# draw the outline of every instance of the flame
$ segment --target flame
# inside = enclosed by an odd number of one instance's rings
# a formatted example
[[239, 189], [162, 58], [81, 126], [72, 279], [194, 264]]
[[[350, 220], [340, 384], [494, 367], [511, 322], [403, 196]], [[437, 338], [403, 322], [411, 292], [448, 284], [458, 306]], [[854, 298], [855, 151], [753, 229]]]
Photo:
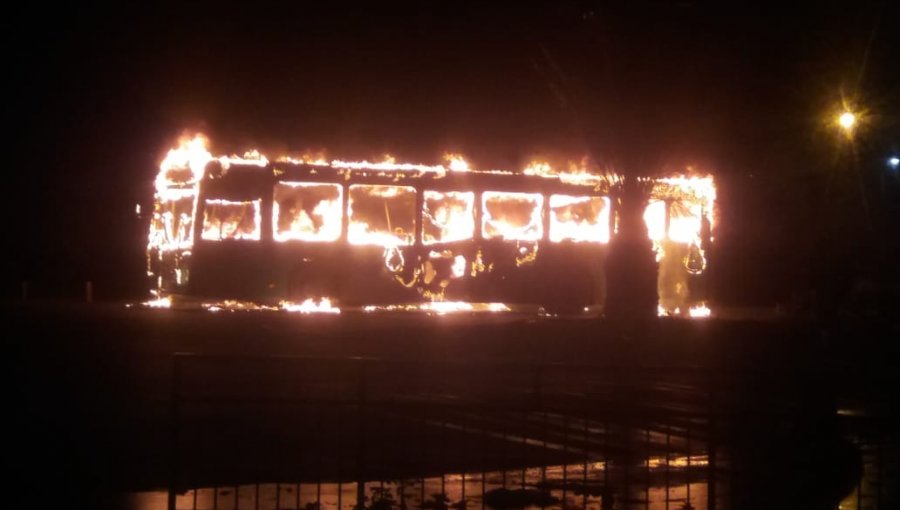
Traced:
[[426, 190], [424, 194], [423, 224], [423, 243], [427, 245], [444, 242], [452, 242], [465, 240], [473, 238], [475, 227], [475, 218], [474, 214], [475, 196], [474, 192], [460, 192], [454, 191], [442, 192]]
[[213, 159], [207, 148], [208, 140], [204, 135], [198, 134], [191, 137], [183, 136], [179, 139], [177, 147], [170, 150], [160, 164], [155, 183], [155, 205], [148, 235], [148, 251], [156, 249], [162, 252], [189, 249], [193, 244], [193, 219], [196, 214], [198, 186], [208, 162]]
[[317, 304], [313, 298], [309, 298], [300, 303], [285, 301], [280, 301], [280, 307], [283, 311], [301, 313], [307, 314], [316, 313], [339, 314], [341, 312], [340, 308], [333, 306], [330, 298], [322, 297]]
[[[162, 190], [173, 184], [192, 184], [200, 181], [204, 174], [205, 166], [214, 159], [207, 148], [208, 140], [206, 136], [201, 134], [197, 134], [192, 137], [182, 136], [178, 141], [178, 147], [169, 150], [166, 156], [160, 164], [160, 171], [157, 177], [156, 184], [157, 191]], [[182, 170], [190, 170], [190, 175], [188, 179], [179, 179], [175, 176], [170, 176], [170, 172], [176, 172]]]
[[536, 176], [549, 179], [556, 179], [563, 183], [585, 186], [593, 186], [597, 188], [604, 184], [608, 186], [616, 185], [622, 183], [623, 177], [619, 175], [611, 173], [601, 174], [588, 170], [589, 163], [586, 157], [579, 163], [569, 162], [568, 170], [564, 171], [560, 171], [552, 167], [548, 162], [541, 160], [533, 160], [523, 169], [522, 173], [526, 175]]
[[297, 165], [303, 164], [308, 165], [328, 167], [331, 166], [323, 154], [312, 156], [304, 154], [298, 157], [286, 156], [280, 156], [276, 158], [276, 162], [281, 163], [285, 163]]
[[171, 297], [167, 296], [165, 297], [161, 297], [142, 303], [146, 306], [152, 308], [171, 308], [172, 302]]
[[[703, 274], [707, 265], [703, 235], [711, 234], [714, 218], [716, 190], [712, 176], [678, 176], [658, 178], [653, 183], [650, 199], [643, 216], [659, 267], [659, 316], [678, 316], [685, 314], [690, 317], [706, 317], [711, 314], [707, 306], [701, 305], [687, 310], [686, 301], [690, 296], [689, 276]], [[709, 231], [704, 233], [704, 222], [708, 225]]]
[[430, 165], [403, 163], [395, 163], [392, 157], [390, 160], [377, 163], [364, 160], [362, 161], [353, 161], [333, 160], [330, 165], [335, 168], [358, 170], [369, 170], [392, 171], [410, 172], [433, 173], [444, 175], [447, 169], [441, 165]]
[[269, 160], [257, 150], [253, 149], [244, 153], [243, 158], [236, 155], [219, 157], [218, 160], [224, 170], [227, 170], [232, 164], [243, 165], [251, 165], [261, 167], [268, 166]]
[[413, 244], [415, 229], [415, 210], [416, 192], [415, 188], [407, 186], [375, 185], [352, 185], [349, 189], [348, 214], [349, 218], [348, 229], [348, 240], [351, 245], [374, 245], [386, 248]]
[[591, 242], [608, 243], [610, 239], [609, 222], [610, 201], [608, 197], [584, 196], [578, 197], [554, 194], [550, 196], [550, 242], [560, 242], [567, 239], [576, 242]]
[[468, 163], [463, 156], [459, 154], [455, 154], [447, 153], [444, 157], [445, 160], [448, 161], [448, 167], [450, 171], [455, 172], [466, 172], [470, 171], [470, 167]]
[[260, 210], [261, 200], [243, 201], [235, 201], [212, 199], [205, 200], [204, 223], [201, 238], [205, 240], [216, 241], [225, 239], [248, 240], [261, 240], [261, 214]]
[[280, 182], [275, 185], [273, 205], [273, 213], [274, 237], [276, 241], [283, 242], [290, 240], [315, 241], [335, 241], [340, 238], [342, 229], [343, 203], [343, 188], [338, 184], [298, 182]]
[[377, 312], [390, 312], [394, 311], [415, 312], [425, 312], [430, 314], [443, 315], [455, 313], [484, 312], [492, 313], [507, 312], [512, 311], [510, 307], [503, 303], [474, 303], [459, 301], [437, 301], [433, 302], [399, 305], [368, 305], [363, 307], [363, 311], [368, 313]]
[[482, 220], [482, 234], [486, 239], [499, 238], [508, 240], [537, 241], [543, 237], [543, 225], [541, 216], [543, 203], [543, 198], [542, 194], [529, 193], [485, 191], [482, 196], [483, 213]]
[[688, 314], [691, 318], [706, 318], [711, 316], [711, 309], [705, 304], [701, 304], [692, 307], [689, 309]]
[[467, 267], [467, 262], [465, 257], [461, 255], [455, 255], [453, 263], [451, 267], [451, 273], [452, 277], [457, 278], [461, 278], [465, 276]]

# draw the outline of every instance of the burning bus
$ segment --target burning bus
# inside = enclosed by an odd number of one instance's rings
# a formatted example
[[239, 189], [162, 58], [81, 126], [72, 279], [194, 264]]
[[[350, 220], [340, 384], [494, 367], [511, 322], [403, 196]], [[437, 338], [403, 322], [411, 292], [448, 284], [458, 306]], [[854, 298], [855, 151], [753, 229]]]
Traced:
[[[287, 309], [310, 310], [345, 308], [371, 310], [416, 307], [434, 310], [508, 309], [512, 306], [531, 306], [549, 311], [602, 311], [606, 297], [604, 266], [610, 244], [616, 237], [621, 176], [575, 167], [560, 172], [539, 161], [518, 172], [472, 169], [461, 156], [447, 155], [445, 165], [402, 164], [390, 159], [379, 162], [280, 157], [271, 161], [254, 150], [241, 157], [212, 157], [204, 137], [197, 135], [171, 150], [160, 166], [148, 242], [148, 270], [158, 302], [182, 301], [226, 303]], [[675, 177], [652, 180], [644, 218], [659, 264], [660, 315], [704, 314], [705, 303], [697, 277], [706, 271], [715, 190], [710, 177]]]

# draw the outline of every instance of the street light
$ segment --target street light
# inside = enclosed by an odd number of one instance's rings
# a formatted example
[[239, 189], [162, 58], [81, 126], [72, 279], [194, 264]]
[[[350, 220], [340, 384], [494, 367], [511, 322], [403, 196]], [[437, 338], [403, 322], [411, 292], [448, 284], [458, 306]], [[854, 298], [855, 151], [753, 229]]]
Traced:
[[891, 168], [896, 170], [900, 164], [900, 157], [895, 156], [888, 158], [888, 164]]
[[852, 131], [857, 122], [857, 118], [855, 114], [849, 111], [845, 111], [837, 118], [837, 122], [844, 131], [849, 135]]

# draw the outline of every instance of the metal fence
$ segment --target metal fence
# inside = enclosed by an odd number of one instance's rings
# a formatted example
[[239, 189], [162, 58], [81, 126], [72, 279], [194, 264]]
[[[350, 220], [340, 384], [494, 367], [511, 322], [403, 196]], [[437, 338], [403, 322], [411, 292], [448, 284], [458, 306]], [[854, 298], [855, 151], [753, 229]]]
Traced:
[[[366, 358], [247, 357], [176, 354], [172, 364], [170, 509], [358, 509], [457, 508], [643, 509], [795, 507], [836, 506], [844, 495], [843, 508], [884, 508], [884, 437], [874, 442], [848, 436], [847, 419], [836, 414], [830, 399], [808, 394], [811, 385], [804, 382], [827, 374], [726, 373], [694, 367], [618, 367], [613, 365], [460, 361], [389, 360]], [[811, 452], [838, 469], [822, 470], [806, 461]], [[854, 470], [858, 458], [865, 476]]]

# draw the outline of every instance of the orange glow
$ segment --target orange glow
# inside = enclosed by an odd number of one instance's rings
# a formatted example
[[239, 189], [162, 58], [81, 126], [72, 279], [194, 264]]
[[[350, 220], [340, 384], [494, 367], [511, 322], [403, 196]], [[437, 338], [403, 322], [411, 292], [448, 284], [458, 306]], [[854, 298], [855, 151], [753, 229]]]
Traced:
[[404, 163], [396, 163], [393, 158], [388, 157], [384, 162], [353, 161], [333, 160], [330, 165], [335, 168], [358, 170], [368, 170], [391, 171], [409, 172], [436, 173], [442, 175], [446, 174], [446, 169], [441, 165], [428, 165]]
[[593, 186], [597, 188], [603, 185], [613, 186], [622, 182], [622, 177], [618, 175], [609, 173], [603, 174], [592, 172], [587, 168], [589, 162], [585, 159], [578, 163], [570, 162], [566, 171], [560, 171], [552, 167], [548, 162], [540, 160], [535, 160], [529, 163], [521, 172], [525, 175], [536, 176], [549, 179], [556, 179], [563, 183], [586, 186]]
[[313, 156], [304, 154], [298, 157], [286, 156], [279, 156], [275, 161], [279, 163], [300, 164], [328, 167], [330, 164], [322, 154], [314, 155]]
[[324, 297], [317, 302], [313, 298], [309, 298], [300, 303], [296, 303], [287, 301], [283, 301], [279, 304], [283, 311], [307, 314], [317, 313], [332, 314], [339, 314], [342, 310], [332, 305], [331, 299]]
[[414, 240], [416, 210], [415, 212], [416, 194], [415, 188], [407, 186], [373, 185], [351, 185], [349, 189], [349, 211], [348, 241], [355, 245], [374, 245], [386, 248], [413, 244]]
[[555, 194], [550, 196], [549, 202], [550, 208], [550, 242], [560, 242], [567, 239], [576, 242], [589, 242], [608, 243], [610, 239], [609, 224], [609, 198], [585, 196], [577, 197]]
[[475, 192], [441, 192], [425, 190], [424, 195], [423, 226], [423, 243], [427, 245], [438, 243], [460, 241], [473, 238], [475, 227], [474, 205], [475, 201]]
[[482, 196], [483, 215], [482, 220], [482, 234], [486, 239], [499, 238], [508, 240], [537, 241], [543, 237], [543, 225], [541, 217], [543, 202], [543, 196], [539, 194], [489, 191], [485, 191]]
[[511, 312], [511, 308], [503, 303], [474, 303], [458, 301], [434, 301], [436, 302], [421, 303], [402, 305], [370, 305], [363, 307], [363, 312], [390, 312], [394, 311], [415, 312], [424, 312], [437, 315], [443, 315], [457, 313], [478, 312], [485, 313]]
[[343, 188], [338, 184], [298, 182], [278, 182], [274, 188], [273, 213], [274, 237], [276, 241], [283, 242], [291, 240], [314, 241], [337, 241], [341, 235], [342, 224]]
[[223, 156], [217, 159], [225, 171], [233, 164], [240, 165], [251, 165], [261, 167], [267, 166], [269, 162], [268, 159], [257, 150], [253, 149], [244, 153], [243, 158], [235, 155], [229, 156]]
[[158, 193], [150, 228], [148, 239], [148, 246], [163, 251], [171, 251], [185, 249], [190, 249], [193, 244], [193, 218], [195, 205], [196, 191], [192, 189], [167, 189], [162, 193]]
[[225, 239], [246, 240], [260, 240], [261, 228], [260, 200], [244, 201], [212, 200], [206, 200], [205, 205], [203, 231], [200, 237], [205, 240], [216, 241]]
[[146, 306], [152, 308], [171, 308], [172, 303], [171, 298], [167, 296], [154, 299], [143, 303]]
[[457, 172], [466, 172], [470, 170], [470, 166], [463, 156], [459, 154], [449, 154], [445, 154], [444, 159], [448, 161], [448, 167], [450, 171]]
[[711, 311], [705, 303], [687, 308], [692, 297], [689, 276], [703, 274], [707, 265], [704, 242], [704, 236], [708, 234], [710, 242], [714, 221], [716, 190], [713, 178], [708, 175], [703, 177], [674, 176], [656, 179], [652, 187], [650, 200], [644, 212], [644, 220], [659, 264], [658, 285], [659, 297], [658, 316], [685, 316], [693, 318], [710, 317]]
[[[208, 140], [203, 134], [197, 134], [192, 137], [182, 136], [178, 142], [178, 147], [169, 150], [166, 156], [160, 164], [160, 171], [157, 177], [156, 186], [158, 191], [171, 185], [196, 183], [202, 178], [206, 166], [213, 158], [207, 148]], [[189, 171], [188, 174], [182, 171]]]
[[702, 304], [689, 308], [688, 315], [692, 318], [705, 318], [710, 317], [712, 313], [710, 308], [704, 304]]

